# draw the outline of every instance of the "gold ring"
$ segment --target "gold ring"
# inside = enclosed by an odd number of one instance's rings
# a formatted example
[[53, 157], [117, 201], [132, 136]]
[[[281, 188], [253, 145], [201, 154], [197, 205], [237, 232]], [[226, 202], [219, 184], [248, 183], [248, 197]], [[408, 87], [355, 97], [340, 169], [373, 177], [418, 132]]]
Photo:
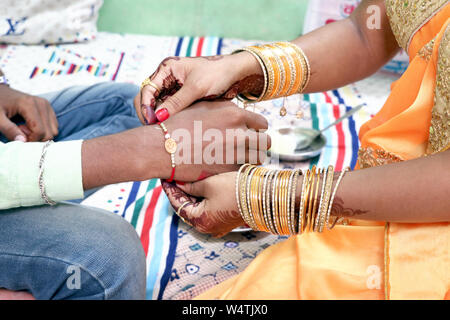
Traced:
[[161, 90], [158, 85], [157, 85], [148, 78], [144, 80], [141, 85], [141, 91], [145, 86], [149, 85], [153, 87], [158, 93], [162, 91]]
[[178, 209], [176, 213], [176, 214], [182, 221], [190, 226], [192, 226], [192, 224], [191, 224], [184, 219], [184, 218], [180, 216], [180, 213], [182, 209], [183, 208], [188, 204], [192, 204], [192, 202], [188, 201], [187, 201], [183, 203]]

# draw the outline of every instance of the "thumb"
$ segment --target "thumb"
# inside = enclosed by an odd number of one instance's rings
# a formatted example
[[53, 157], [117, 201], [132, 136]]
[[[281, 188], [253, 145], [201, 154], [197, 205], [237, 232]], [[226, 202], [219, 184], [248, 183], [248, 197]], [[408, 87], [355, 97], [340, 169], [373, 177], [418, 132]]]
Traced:
[[10, 141], [19, 141], [26, 142], [27, 140], [26, 136], [23, 132], [23, 131], [19, 129], [19, 127], [10, 120], [4, 113], [0, 113], [0, 132], [3, 133], [6, 138]]
[[186, 183], [182, 185], [177, 184], [177, 187], [186, 193], [192, 196], [206, 198], [207, 194], [206, 193], [207, 188], [206, 185], [207, 185], [206, 180], [202, 180], [196, 182], [190, 183]]
[[189, 106], [195, 101], [201, 98], [194, 92], [197, 92], [185, 84], [184, 86], [173, 95], [168, 97], [160, 106], [156, 112], [156, 116], [159, 122], [162, 122], [166, 120], [171, 116], [172, 116], [185, 108]]

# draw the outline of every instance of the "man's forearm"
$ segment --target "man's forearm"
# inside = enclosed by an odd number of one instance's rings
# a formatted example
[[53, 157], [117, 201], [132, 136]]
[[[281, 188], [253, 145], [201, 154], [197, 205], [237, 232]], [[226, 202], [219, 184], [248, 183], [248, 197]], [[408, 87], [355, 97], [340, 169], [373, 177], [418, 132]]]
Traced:
[[170, 158], [163, 148], [164, 140], [162, 133], [156, 130], [154, 126], [148, 126], [126, 131], [121, 133], [89, 140], [83, 142], [82, 151], [82, 164], [83, 186], [85, 190], [114, 183], [130, 181], [139, 181], [157, 177], [162, 178], [168, 178], [170, 174]]

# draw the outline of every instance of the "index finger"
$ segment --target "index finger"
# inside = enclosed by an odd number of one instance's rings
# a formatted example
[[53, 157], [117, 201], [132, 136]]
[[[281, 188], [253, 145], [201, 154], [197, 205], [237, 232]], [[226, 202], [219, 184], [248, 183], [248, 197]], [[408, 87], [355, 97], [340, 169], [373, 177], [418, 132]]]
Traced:
[[23, 117], [25, 121], [28, 128], [31, 132], [29, 136], [29, 141], [39, 141], [43, 139], [45, 135], [45, 130], [42, 118], [38, 108], [35, 103], [34, 99], [31, 99], [24, 103], [30, 103], [30, 105], [26, 105], [23, 103], [19, 105], [18, 113]]
[[156, 108], [156, 101], [160, 94], [163, 87], [163, 76], [161, 71], [156, 73], [154, 77], [150, 77], [144, 80], [141, 86], [140, 97], [140, 104], [142, 117], [145, 119], [148, 124], [152, 124], [156, 123], [156, 117], [154, 111]]

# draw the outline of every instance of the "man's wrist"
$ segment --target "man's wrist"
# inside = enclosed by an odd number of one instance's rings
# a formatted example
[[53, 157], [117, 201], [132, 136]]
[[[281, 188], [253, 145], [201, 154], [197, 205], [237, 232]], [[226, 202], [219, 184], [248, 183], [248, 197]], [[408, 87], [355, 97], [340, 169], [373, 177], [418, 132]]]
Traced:
[[139, 137], [139, 141], [136, 145], [137, 149], [136, 152], [137, 156], [136, 161], [140, 164], [136, 165], [139, 169], [138, 175], [147, 179], [156, 178], [169, 179], [171, 172], [171, 165], [170, 154], [167, 153], [164, 147], [165, 140], [164, 138], [164, 134], [158, 124], [154, 125], [150, 125], [140, 128], [142, 133]]

